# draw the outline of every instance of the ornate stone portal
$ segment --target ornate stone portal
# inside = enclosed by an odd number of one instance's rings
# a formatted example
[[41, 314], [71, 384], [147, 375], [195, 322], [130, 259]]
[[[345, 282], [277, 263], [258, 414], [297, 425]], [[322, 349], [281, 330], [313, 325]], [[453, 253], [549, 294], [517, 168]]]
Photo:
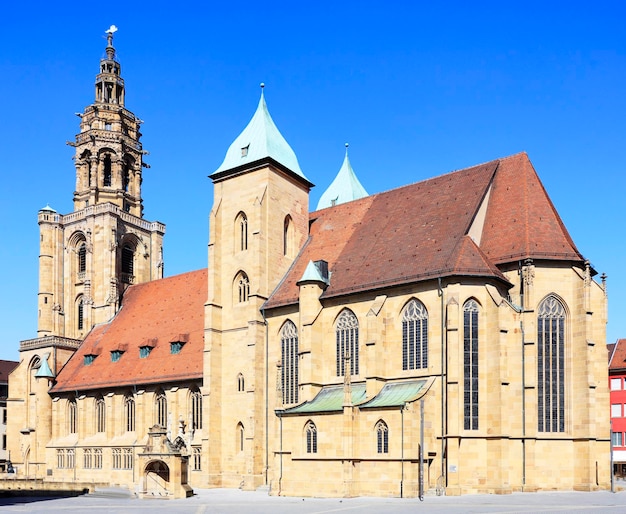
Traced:
[[142, 497], [185, 498], [193, 495], [193, 490], [188, 484], [188, 458], [180, 447], [169, 440], [167, 436], [167, 429], [159, 425], [155, 425], [148, 430], [148, 441], [142, 453], [138, 454], [138, 462], [141, 473], [138, 486], [138, 494]]

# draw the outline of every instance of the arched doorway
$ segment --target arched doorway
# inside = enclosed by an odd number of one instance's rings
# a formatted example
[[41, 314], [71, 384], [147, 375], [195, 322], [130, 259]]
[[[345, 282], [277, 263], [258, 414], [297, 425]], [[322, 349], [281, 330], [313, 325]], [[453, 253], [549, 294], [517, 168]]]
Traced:
[[171, 494], [169, 485], [170, 481], [170, 470], [167, 464], [160, 460], [155, 460], [148, 463], [145, 468], [144, 475], [144, 490], [145, 494], [155, 496], [167, 496]]

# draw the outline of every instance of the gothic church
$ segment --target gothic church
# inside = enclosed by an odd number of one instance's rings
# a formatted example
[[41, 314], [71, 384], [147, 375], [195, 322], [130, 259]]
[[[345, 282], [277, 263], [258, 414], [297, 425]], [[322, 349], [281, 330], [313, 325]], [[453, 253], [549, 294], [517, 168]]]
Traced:
[[40, 242], [37, 338], [20, 342], [20, 363], [9, 379], [9, 450], [17, 475], [59, 482], [83, 481], [123, 486], [140, 495], [185, 497], [195, 488], [221, 487], [266, 488], [273, 495], [326, 496], [417, 496], [434, 492], [451, 495], [546, 490], [596, 490], [610, 485], [605, 334], [607, 303], [605, 284], [576, 247], [526, 154], [513, 155], [370, 196], [357, 179], [348, 157], [312, 213], [309, 206], [310, 182], [270, 115], [263, 94], [251, 120], [228, 149], [222, 165], [209, 176], [214, 186], [207, 268], [163, 279], [163, 223], [143, 219], [141, 120], [125, 107], [125, 89], [111, 31], [96, 79], [95, 100], [80, 116], [80, 130], [74, 142], [76, 175], [73, 212], [63, 215], [47, 206], [39, 212]]

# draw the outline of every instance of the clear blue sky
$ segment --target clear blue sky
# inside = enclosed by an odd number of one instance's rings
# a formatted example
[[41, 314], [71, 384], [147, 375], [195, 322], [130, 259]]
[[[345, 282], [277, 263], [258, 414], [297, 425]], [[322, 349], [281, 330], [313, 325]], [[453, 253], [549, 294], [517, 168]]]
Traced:
[[259, 98], [259, 83], [264, 81], [267, 103], [275, 122], [296, 153], [302, 170], [316, 186], [311, 195], [312, 207], [341, 166], [345, 142], [349, 142], [351, 163], [367, 191], [374, 193], [526, 150], [578, 248], [599, 272], [608, 274], [610, 317], [607, 341], [626, 336], [626, 246], [624, 209], [626, 142], [626, 2], [593, 2], [394, 2], [281, 2], [244, 0], [236, 2], [49, 2], [9, 3], [2, 8], [0, 71], [1, 258], [3, 275], [0, 303], [0, 359], [18, 359], [18, 341], [36, 336], [38, 269], [38, 210], [48, 203], [62, 214], [71, 212], [75, 178], [72, 148], [64, 144], [78, 133], [79, 119], [73, 114], [94, 101], [94, 79], [106, 44], [105, 31], [112, 23], [119, 28], [114, 41], [126, 86], [126, 107], [143, 119], [143, 142], [151, 168], [144, 173], [143, 193], [146, 219], [166, 222], [165, 257], [167, 276], [207, 266], [208, 214], [212, 204], [212, 186], [207, 176], [219, 166], [228, 147], [251, 118]]

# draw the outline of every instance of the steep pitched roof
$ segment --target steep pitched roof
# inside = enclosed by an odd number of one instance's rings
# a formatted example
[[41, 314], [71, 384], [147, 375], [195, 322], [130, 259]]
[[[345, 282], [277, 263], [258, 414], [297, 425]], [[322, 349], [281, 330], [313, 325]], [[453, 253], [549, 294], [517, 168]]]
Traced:
[[619, 339], [613, 345], [613, 351], [609, 355], [609, 372], [614, 371], [621, 371], [626, 369], [626, 339]]
[[497, 265], [525, 258], [568, 260], [580, 262], [584, 259], [578, 252], [525, 153], [521, 153], [450, 173], [410, 185], [311, 213], [310, 218], [310, 238], [285, 278], [266, 302], [266, 309], [297, 302], [299, 294], [297, 282], [303, 275], [308, 261], [327, 260], [331, 274], [330, 285], [322, 294], [323, 298], [440, 277], [458, 275], [490, 277], [506, 281]]
[[422, 280], [439, 276], [460, 274], [492, 277], [505, 280], [501, 273], [466, 234], [497, 168], [498, 160], [488, 163], [315, 212], [310, 215], [310, 237], [285, 279], [266, 303], [267, 308], [297, 302], [299, 291], [296, 283], [302, 275], [308, 262], [323, 259], [328, 262], [331, 273], [330, 284], [321, 297], [327, 297]]
[[243, 166], [250, 165], [267, 158], [271, 158], [304, 180], [308, 181], [300, 168], [296, 155], [276, 126], [269, 112], [262, 92], [256, 111], [248, 124], [230, 146], [222, 163], [219, 167], [210, 177], [215, 178], [228, 171]]
[[487, 257], [497, 264], [528, 258], [579, 261], [583, 260], [543, 186], [526, 153], [520, 153], [500, 160], [497, 173], [494, 179], [480, 246]]
[[321, 196], [316, 209], [318, 210], [362, 198], [369, 195], [358, 179], [350, 163], [348, 155], [347, 144], [346, 145], [346, 151], [343, 163], [337, 175], [330, 185]]
[[0, 383], [8, 383], [8, 376], [16, 367], [20, 363], [16, 361], [0, 360]]
[[[163, 383], [202, 378], [202, 369], [204, 341], [204, 305], [207, 295], [207, 270], [203, 269], [130, 287], [125, 293], [123, 306], [111, 321], [94, 327], [76, 352], [60, 371], [51, 392], [82, 391], [110, 387]], [[170, 342], [183, 341], [181, 352], [173, 355], [170, 351]], [[153, 348], [147, 357], [139, 358], [142, 345]], [[112, 351], [123, 351], [118, 362], [112, 362], [111, 355]], [[85, 363], [85, 356], [93, 356], [93, 361], [89, 364]]]

